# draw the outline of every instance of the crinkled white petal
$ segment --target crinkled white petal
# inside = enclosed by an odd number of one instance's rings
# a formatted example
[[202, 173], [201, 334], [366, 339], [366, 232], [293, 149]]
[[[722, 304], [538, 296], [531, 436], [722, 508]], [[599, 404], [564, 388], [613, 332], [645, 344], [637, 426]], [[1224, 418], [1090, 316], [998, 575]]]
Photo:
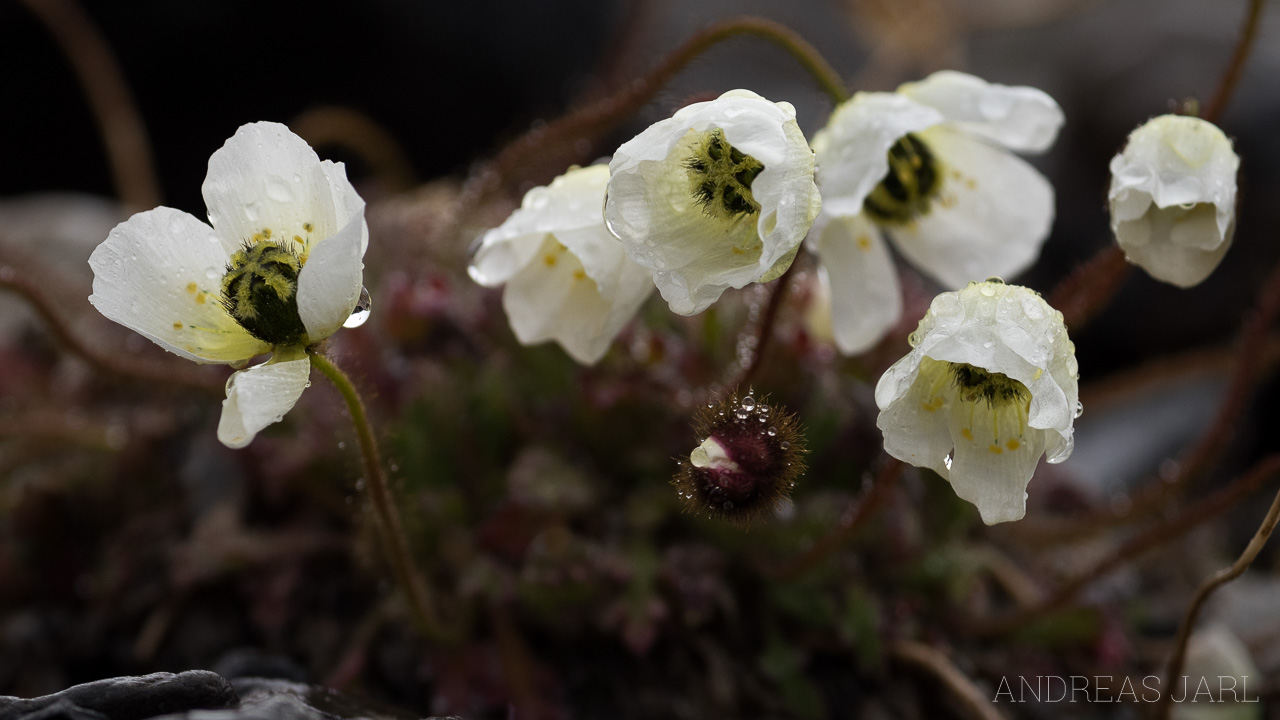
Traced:
[[309, 342], [317, 342], [335, 333], [351, 315], [359, 299], [363, 284], [363, 254], [367, 238], [363, 216], [352, 219], [336, 233], [313, 245], [299, 274], [296, 297], [299, 315], [306, 329]]
[[817, 166], [817, 181], [822, 194], [823, 207], [828, 214], [848, 216], [859, 213], [866, 197], [889, 171], [888, 152], [897, 141], [908, 133], [917, 133], [944, 121], [945, 117], [936, 109], [920, 104], [901, 94], [877, 92], [860, 92], [836, 108], [826, 127], [814, 134], [813, 145]]
[[945, 70], [933, 74], [923, 80], [902, 85], [897, 91], [921, 104], [935, 108], [945, 115], [948, 125], [998, 143], [1012, 150], [1024, 153], [1044, 152], [1053, 143], [1064, 120], [1063, 111], [1049, 95], [1036, 88], [995, 84], [961, 72]]
[[1155, 118], [1133, 132], [1123, 152], [1111, 160], [1112, 179], [1109, 194], [1112, 229], [1130, 261], [1144, 268], [1154, 278], [1188, 288], [1204, 280], [1220, 262], [1231, 242], [1233, 232], [1238, 160], [1229, 140], [1215, 125], [1197, 118], [1168, 115]]
[[[956, 486], [958, 495], [978, 505], [987, 523], [1021, 518], [1025, 487], [1042, 453], [1052, 462], [1060, 462], [1070, 455], [1078, 397], [1078, 367], [1061, 316], [1037, 294], [1025, 288], [988, 281], [937, 296], [911, 338], [913, 350], [887, 370], [876, 386], [875, 398], [881, 410], [877, 423], [884, 435], [886, 451], [904, 461], [938, 470], [940, 446], [953, 455], [950, 469], [938, 472]], [[1015, 401], [998, 403], [994, 411], [985, 401], [962, 400], [950, 376], [951, 365], [962, 363], [1015, 380], [1027, 388], [1031, 397], [1025, 410]], [[946, 415], [946, 443], [941, 442], [937, 426], [939, 414]]]
[[949, 477], [948, 458], [955, 447], [949, 429], [948, 406], [951, 379], [942, 364], [931, 361], [916, 353], [911, 353], [898, 361], [886, 371], [877, 385], [876, 398], [881, 410], [876, 423], [883, 433], [885, 450], [892, 456], [916, 466], [931, 469], [945, 479]]
[[535, 259], [508, 281], [503, 296], [503, 305], [516, 338], [526, 346], [554, 339], [579, 363], [594, 364], [604, 355], [615, 336], [632, 317], [653, 289], [648, 272], [622, 255], [620, 264], [612, 272], [611, 292], [606, 295], [589, 275], [573, 252], [547, 234], [540, 244]]
[[[702, 312], [726, 290], [773, 278], [785, 270], [822, 204], [813, 180], [814, 158], [795, 120], [793, 107], [786, 103], [773, 103], [747, 91], [737, 90], [712, 101], [686, 106], [668, 120], [659, 121], [620, 147], [613, 157], [605, 214], [607, 225], [634, 261], [652, 270], [654, 282], [674, 312], [686, 315]], [[761, 208], [757, 215], [728, 220], [714, 217], [695, 201], [685, 163], [709, 131], [721, 130], [727, 143], [765, 165], [751, 185], [752, 195]]]
[[610, 173], [607, 165], [595, 165], [584, 168], [574, 168], [553, 180], [549, 186], [535, 187], [527, 192], [520, 207], [499, 226], [485, 233], [468, 269], [470, 276], [478, 283], [491, 287], [503, 284], [531, 262], [540, 249], [544, 234], [555, 234], [562, 244], [569, 246], [583, 263], [589, 274], [599, 282], [606, 280], [623, 251], [617, 240], [608, 234], [603, 221], [603, 204]]
[[889, 233], [904, 256], [944, 285], [955, 288], [993, 276], [1013, 276], [1034, 262], [1050, 230], [1054, 215], [1054, 191], [1046, 179], [1029, 164], [1009, 152], [947, 126], [937, 126], [919, 134], [939, 163], [943, 181], [927, 212], [906, 224], [893, 226]]
[[310, 358], [305, 356], [300, 359], [278, 362], [274, 360], [234, 373], [229, 381], [227, 397], [224, 401], [217, 433], [220, 441], [231, 448], [245, 448], [264, 427], [279, 421], [294, 406], [309, 382]]
[[282, 124], [259, 122], [242, 126], [225, 144], [210, 157], [208, 172], [202, 189], [211, 222], [229, 254], [256, 235], [295, 243], [304, 251], [313, 249], [314, 244], [342, 231], [355, 220], [359, 223], [361, 254], [368, 242], [363, 218], [364, 203], [347, 180], [343, 165], [320, 160], [308, 144]]
[[861, 353], [875, 345], [898, 320], [902, 313], [903, 305], [896, 269], [878, 229], [863, 214], [847, 217], [832, 217], [823, 212], [815, 222], [806, 244], [819, 257], [819, 279], [828, 289], [831, 328], [834, 341], [841, 352], [850, 355]]
[[171, 352], [200, 363], [229, 363], [243, 361], [268, 350], [266, 343], [254, 338], [228, 315], [221, 302], [221, 281], [229, 257], [212, 228], [189, 214], [171, 208], [161, 207], [136, 214], [116, 227], [92, 253], [89, 263], [94, 273], [93, 293], [88, 300], [107, 318], [131, 328]]

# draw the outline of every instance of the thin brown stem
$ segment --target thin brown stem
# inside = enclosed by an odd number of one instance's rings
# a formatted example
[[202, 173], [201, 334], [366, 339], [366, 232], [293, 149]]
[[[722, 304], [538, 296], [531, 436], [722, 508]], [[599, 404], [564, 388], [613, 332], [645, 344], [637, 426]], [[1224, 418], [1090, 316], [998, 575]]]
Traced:
[[1099, 579], [1135, 560], [1147, 552], [1179, 537], [1230, 508], [1266, 483], [1269, 478], [1280, 471], [1280, 455], [1272, 455], [1255, 464], [1251, 469], [1224, 488], [1191, 506], [1135, 535], [1094, 566], [1063, 584], [1044, 601], [1032, 607], [1008, 613], [999, 618], [973, 623], [968, 631], [973, 635], [980, 636], [1000, 635], [1023, 626], [1037, 618], [1065, 607], [1076, 598], [1079, 593]]
[[750, 385], [763, 365], [763, 358], [770, 342], [778, 313], [790, 284], [790, 277], [797, 264], [793, 262], [776, 281], [764, 313], [757, 328], [755, 344], [752, 348], [752, 355], [739, 374], [727, 387], [734, 388], [742, 388]]
[[839, 75], [812, 45], [786, 26], [764, 18], [742, 17], [716, 24], [695, 34], [663, 59], [652, 71], [616, 93], [570, 113], [544, 126], [531, 130], [505, 147], [496, 157], [471, 175], [463, 186], [447, 237], [453, 236], [488, 197], [509, 182], [515, 173], [531, 164], [531, 159], [553, 147], [582, 144], [592, 146], [592, 139], [612, 128], [652, 99], [660, 89], [695, 58], [722, 41], [741, 35], [753, 35], [773, 42], [798, 59], [836, 104], [849, 97]]
[[[1253, 391], [1267, 363], [1270, 330], [1280, 312], [1280, 263], [1276, 263], [1263, 281], [1254, 310], [1248, 315], [1236, 341], [1235, 356], [1227, 388], [1210, 424], [1189, 450], [1180, 459], [1177, 472], [1173, 477], [1152, 476], [1130, 495], [1132, 507], [1129, 518], [1139, 518], [1158, 506], [1170, 492], [1185, 492], [1210, 468], [1226, 448], [1233, 434], [1236, 419], [1253, 399]], [[1054, 534], [1058, 537], [1078, 536], [1113, 523], [1116, 518], [1109, 510], [1098, 510], [1057, 529]]]
[[804, 575], [848, 541], [856, 531], [888, 497], [889, 491], [901, 476], [905, 466], [900, 460], [890, 457], [880, 470], [869, 490], [851, 504], [842, 516], [837, 526], [831, 533], [820, 540], [794, 562], [771, 574], [776, 580], [789, 580]]
[[1051, 306], [1063, 313], [1065, 325], [1073, 332], [1077, 332], [1114, 298], [1128, 276], [1132, 266], [1126, 260], [1122, 251], [1114, 244], [1109, 244], [1060, 282], [1049, 295], [1048, 301]]
[[995, 708], [991, 700], [941, 651], [931, 646], [912, 641], [899, 641], [890, 646], [889, 653], [894, 660], [923, 672], [940, 682], [957, 703], [956, 711], [970, 720], [1004, 720], [1006, 716]]
[[[1211, 594], [1218, 588], [1243, 574], [1249, 567], [1268, 540], [1280, 519], [1280, 491], [1278, 491], [1268, 512], [1257, 531], [1243, 552], [1230, 567], [1220, 570], [1201, 585], [1184, 615], [1166, 675], [1166, 687], [1173, 687], [1174, 681], [1181, 675], [1185, 661], [1188, 642], [1201, 608]], [[1159, 720], [1167, 720], [1170, 713], [1170, 698], [1173, 693], [1165, 693], [1158, 699], [1154, 715]]]
[[401, 145], [387, 129], [356, 109], [337, 106], [324, 106], [310, 109], [295, 117], [290, 124], [292, 130], [314, 147], [325, 145], [338, 145], [353, 152], [366, 163], [373, 176], [382, 182], [386, 191], [399, 192], [413, 187], [418, 181]]
[[160, 192], [155, 170], [153, 155], [143, 119], [115, 56], [106, 40], [82, 6], [74, 0], [20, 0], [46, 26], [74, 71], [102, 135], [117, 195], [124, 204], [134, 209], [152, 208], [160, 204]]
[[364, 460], [365, 478], [377, 519], [376, 525], [390, 565], [400, 588], [407, 598], [411, 613], [420, 630], [433, 639], [443, 641], [450, 640], [452, 636], [446, 629], [436, 611], [429, 586], [413, 562], [400, 517], [393, 500], [382, 465], [377, 443], [362, 400], [350, 378], [330, 360], [320, 352], [310, 352], [312, 365], [329, 379], [344, 398], [353, 422]]
[[1243, 27], [1230, 60], [1219, 81], [1217, 88], [1202, 117], [1210, 122], [1217, 123], [1228, 104], [1235, 90], [1253, 46], [1260, 24], [1260, 18], [1266, 0], [1250, 0]]
[[107, 352], [84, 340], [73, 332], [70, 325], [39, 286], [25, 277], [14, 266], [0, 265], [0, 289], [8, 289], [23, 298], [45, 323], [57, 342], [70, 352], [80, 357], [100, 369], [116, 376], [130, 379], [178, 385], [220, 396], [224, 394], [224, 382], [210, 378], [186, 363], [174, 364], [146, 360], [130, 359], [123, 354]]

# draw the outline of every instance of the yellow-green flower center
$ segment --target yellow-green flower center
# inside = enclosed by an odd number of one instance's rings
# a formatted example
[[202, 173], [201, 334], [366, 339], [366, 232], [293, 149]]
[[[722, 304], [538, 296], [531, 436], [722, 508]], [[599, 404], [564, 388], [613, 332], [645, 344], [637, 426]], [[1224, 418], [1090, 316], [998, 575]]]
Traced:
[[761, 206], [752, 196], [751, 186], [756, 177], [765, 169], [763, 164], [751, 156], [743, 153], [728, 143], [719, 129], [704, 134], [700, 143], [695, 146], [693, 154], [683, 163], [688, 172], [692, 196], [708, 215], [728, 219], [759, 213]]
[[221, 300], [228, 313], [250, 334], [274, 346], [289, 346], [305, 344], [306, 330], [299, 314], [296, 296], [299, 273], [303, 263], [296, 254], [270, 241], [249, 242], [232, 256], [221, 284]]
[[932, 200], [941, 184], [942, 174], [937, 160], [924, 142], [916, 134], [909, 133], [898, 140], [888, 151], [889, 170], [881, 181], [864, 200], [864, 209], [875, 220], [884, 224], [902, 224], [927, 213]]
[[985, 400], [989, 406], [1014, 402], [1024, 403], [1030, 399], [1030, 392], [1022, 383], [997, 372], [990, 372], [966, 363], [950, 363], [950, 369], [954, 382], [959, 389], [960, 397], [964, 400], [970, 402]]

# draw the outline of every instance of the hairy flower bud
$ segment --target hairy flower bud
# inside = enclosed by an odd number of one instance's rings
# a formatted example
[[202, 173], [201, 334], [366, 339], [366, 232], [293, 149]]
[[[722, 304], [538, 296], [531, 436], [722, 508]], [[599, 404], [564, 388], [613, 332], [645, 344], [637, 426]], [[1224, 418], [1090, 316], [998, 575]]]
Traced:
[[701, 441], [688, 458], [681, 460], [681, 468], [672, 481], [689, 512], [744, 523], [775, 514], [794, 486], [795, 480], [804, 470], [804, 439], [796, 417], [772, 407], [749, 392], [744, 398], [734, 395], [718, 404], [712, 403], [699, 410], [694, 421], [694, 427]]

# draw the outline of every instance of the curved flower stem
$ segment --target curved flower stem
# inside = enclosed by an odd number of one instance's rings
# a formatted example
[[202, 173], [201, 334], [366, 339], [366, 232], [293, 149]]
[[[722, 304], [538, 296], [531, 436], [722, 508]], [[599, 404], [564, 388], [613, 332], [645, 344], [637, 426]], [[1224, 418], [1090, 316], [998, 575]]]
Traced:
[[942, 684], [959, 704], [959, 714], [971, 720], [1003, 720], [1007, 717], [997, 710], [983, 692], [941, 651], [931, 646], [916, 641], [898, 641], [889, 647], [889, 654], [894, 660], [927, 673]]
[[385, 190], [394, 193], [403, 192], [417, 184], [418, 180], [402, 146], [391, 132], [364, 113], [351, 108], [333, 105], [328, 105], [309, 109], [294, 117], [289, 127], [312, 146], [338, 145], [352, 152], [367, 164], [373, 176], [385, 183]]
[[888, 496], [888, 492], [900, 477], [905, 467], [903, 463], [895, 458], [889, 457], [887, 463], [881, 468], [870, 489], [861, 497], [853, 502], [843, 515], [834, 531], [817, 542], [795, 562], [769, 574], [779, 580], [790, 580], [805, 574], [845, 543], [862, 524], [884, 501]]
[[1082, 591], [1094, 582], [1151, 550], [1181, 536], [1228, 509], [1259, 488], [1276, 473], [1280, 473], [1280, 453], [1260, 460], [1246, 473], [1224, 488], [1191, 506], [1135, 535], [1091, 568], [1064, 583], [1046, 599], [1037, 605], [1003, 615], [998, 619], [980, 620], [969, 625], [967, 633], [974, 636], [983, 637], [1003, 634], [1021, 627], [1034, 619], [1067, 606]]
[[741, 35], [753, 35], [773, 42], [797, 59], [836, 104], [845, 100], [848, 94], [838, 73], [813, 46], [792, 30], [774, 21], [755, 17], [741, 17], [722, 22], [698, 32], [664, 58], [662, 62], [646, 75], [633, 81], [620, 91], [528, 132], [509, 144], [492, 160], [473, 173], [464, 184], [451, 225], [444, 237], [453, 237], [485, 199], [504, 185], [513, 173], [530, 164], [531, 158], [548, 147], [576, 144], [605, 132], [649, 102], [670, 80], [692, 60], [720, 42]]
[[109, 45], [91, 18], [75, 0], [20, 0], [24, 5], [46, 26], [74, 71], [102, 135], [117, 194], [124, 204], [135, 209], [151, 208], [161, 204], [152, 151], [142, 117], [120, 67]]
[[362, 401], [355, 387], [347, 375], [322, 353], [308, 350], [313, 366], [331, 381], [346, 401], [360, 445], [364, 462], [366, 479], [377, 518], [377, 526], [390, 565], [400, 587], [407, 597], [414, 619], [424, 633], [433, 639], [444, 640], [450, 637], [435, 610], [429, 586], [412, 561], [402, 523], [393, 501], [383, 469], [377, 444]]
[[[1253, 399], [1253, 390], [1267, 365], [1270, 329], [1280, 314], [1280, 263], [1276, 263], [1263, 281], [1253, 311], [1249, 313], [1238, 335], [1227, 388], [1208, 427], [1179, 461], [1177, 475], [1167, 478], [1155, 476], [1145, 481], [1129, 496], [1133, 506], [1128, 518], [1143, 517], [1171, 492], [1183, 492], [1211, 468], [1233, 437], [1236, 419], [1248, 406]], [[1057, 539], [1081, 535], [1114, 523], [1117, 518], [1108, 510], [1097, 510], [1057, 528], [1050, 534]]]
[[1206, 120], [1216, 124], [1227, 106], [1236, 87], [1250, 53], [1260, 25], [1260, 18], [1266, 0], [1250, 0], [1243, 27], [1231, 58], [1220, 80], [1215, 92], [1202, 117]]
[[1102, 249], [1058, 284], [1049, 295], [1048, 304], [1063, 313], [1064, 323], [1072, 333], [1080, 329], [1114, 298], [1132, 269], [1123, 252], [1116, 244], [1112, 243]]
[[[1243, 552], [1231, 566], [1217, 572], [1199, 588], [1183, 618], [1166, 677], [1167, 686], [1172, 687], [1175, 680], [1183, 670], [1188, 642], [1200, 610], [1206, 600], [1216, 589], [1244, 573], [1264, 546], [1280, 520], [1280, 491], [1278, 491], [1261, 525]], [[1167, 720], [1170, 712], [1169, 699], [1172, 693], [1164, 693], [1158, 700], [1154, 715], [1157, 720]]]

